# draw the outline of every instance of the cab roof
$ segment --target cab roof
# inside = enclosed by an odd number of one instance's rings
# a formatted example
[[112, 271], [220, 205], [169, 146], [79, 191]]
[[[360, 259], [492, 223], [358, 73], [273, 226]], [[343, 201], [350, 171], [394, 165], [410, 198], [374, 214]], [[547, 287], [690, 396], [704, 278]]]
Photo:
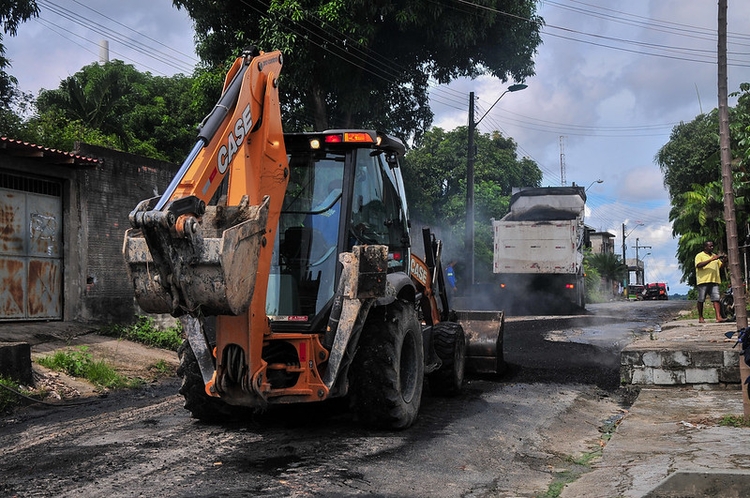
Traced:
[[392, 152], [401, 157], [405, 154], [405, 146], [400, 139], [376, 130], [358, 129], [333, 129], [319, 132], [284, 133], [286, 147], [290, 149], [312, 148], [311, 143], [317, 139], [320, 149], [367, 148], [377, 149]]

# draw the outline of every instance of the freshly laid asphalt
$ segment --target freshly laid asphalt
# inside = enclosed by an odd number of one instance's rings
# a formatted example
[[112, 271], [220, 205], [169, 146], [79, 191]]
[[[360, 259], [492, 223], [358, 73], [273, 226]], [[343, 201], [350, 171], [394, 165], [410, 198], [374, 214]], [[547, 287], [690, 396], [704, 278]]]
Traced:
[[[592, 463], [592, 470], [566, 486], [561, 493], [561, 498], [676, 497], [750, 497], [750, 428], [720, 426], [719, 420], [728, 416], [742, 416], [746, 409], [750, 411], [750, 402], [743, 402], [743, 393], [738, 382], [722, 382], [713, 384], [657, 386], [644, 385], [634, 403], [622, 419], [604, 448], [601, 458]], [[732, 323], [719, 324], [709, 321], [702, 325], [696, 320], [676, 320], [661, 325], [661, 329], [654, 336], [637, 339], [626, 348], [632, 351], [641, 348], [654, 350], [655, 341], [663, 353], [708, 351], [719, 348], [739, 352], [739, 347], [732, 349], [733, 341], [723, 335], [737, 326]], [[23, 339], [11, 326], [0, 327], [0, 341], [13, 342], [24, 339], [34, 345], [56, 339], [86, 336], [92, 330], [85, 326], [59, 323], [28, 325], [22, 328]]]

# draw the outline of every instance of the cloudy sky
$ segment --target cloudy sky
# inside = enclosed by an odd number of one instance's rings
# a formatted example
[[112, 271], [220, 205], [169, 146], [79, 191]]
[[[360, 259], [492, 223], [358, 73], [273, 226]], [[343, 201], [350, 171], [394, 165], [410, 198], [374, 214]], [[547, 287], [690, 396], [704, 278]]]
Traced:
[[[635, 258], [637, 243], [640, 258], [645, 262], [647, 281], [667, 281], [672, 292], [687, 293], [675, 260], [676, 241], [672, 237], [668, 217], [669, 205], [660, 170], [653, 160], [659, 148], [667, 142], [673, 126], [717, 107], [716, 35], [718, 3], [704, 0], [636, 0], [630, 3], [611, 0], [543, 0], [538, 11], [545, 20], [542, 43], [535, 58], [536, 75], [526, 81], [527, 90], [506, 94], [488, 114], [484, 115], [508, 86], [490, 78], [458, 81], [431, 89], [431, 104], [436, 116], [435, 125], [447, 129], [467, 124], [469, 91], [476, 94], [476, 119], [483, 117], [478, 129], [486, 134], [496, 129], [516, 140], [520, 154], [536, 161], [544, 173], [543, 186], [579, 184], [588, 187], [587, 225], [616, 235], [617, 254], [622, 254], [622, 229], [625, 224], [627, 258]], [[42, 88], [51, 89], [85, 65], [100, 59], [100, 40], [108, 40], [110, 58], [123, 60], [155, 75], [190, 74], [197, 60], [194, 53], [192, 25], [186, 14], [173, 8], [170, 0], [38, 0], [42, 15], [20, 26], [17, 38], [5, 37], [7, 56], [13, 61], [10, 73], [17, 77], [22, 90], [36, 94]], [[729, 0], [729, 92], [737, 91], [741, 82], [750, 82], [750, 1]]]

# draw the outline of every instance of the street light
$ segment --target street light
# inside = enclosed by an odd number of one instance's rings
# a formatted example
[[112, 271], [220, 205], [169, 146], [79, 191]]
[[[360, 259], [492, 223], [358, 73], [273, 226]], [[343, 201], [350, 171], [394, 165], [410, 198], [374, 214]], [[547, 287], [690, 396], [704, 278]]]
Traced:
[[507, 88], [481, 117], [478, 121], [474, 121], [474, 92], [470, 92], [469, 102], [468, 136], [467, 159], [467, 181], [466, 204], [466, 220], [465, 251], [470, 260], [468, 280], [470, 285], [474, 285], [475, 277], [474, 250], [474, 165], [475, 155], [474, 135], [476, 127], [492, 109], [506, 93], [519, 91], [528, 87], [524, 84], [514, 84]]
[[604, 182], [602, 179], [599, 179], [592, 182], [591, 183], [585, 190], [586, 193], [591, 187], [594, 183], [600, 184]]
[[[508, 87], [498, 98], [490, 107], [481, 118], [474, 123], [475, 126], [479, 124], [489, 113], [492, 109], [506, 93], [519, 91], [527, 88], [527, 85], [523, 84], [515, 84]], [[471, 92], [472, 100], [471, 98], [473, 104], [473, 92]]]

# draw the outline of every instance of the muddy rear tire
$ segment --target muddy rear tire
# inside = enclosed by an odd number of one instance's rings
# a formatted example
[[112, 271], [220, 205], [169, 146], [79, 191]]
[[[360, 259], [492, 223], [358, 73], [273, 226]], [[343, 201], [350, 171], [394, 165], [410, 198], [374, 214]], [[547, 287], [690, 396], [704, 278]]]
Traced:
[[432, 394], [443, 396], [455, 396], [461, 392], [464, 379], [466, 342], [464, 330], [460, 324], [451, 322], [441, 322], [433, 327], [433, 347], [442, 364], [440, 368], [428, 377]]
[[351, 378], [353, 408], [361, 422], [366, 426], [390, 429], [405, 429], [412, 425], [416, 419], [420, 408], [424, 377], [424, 353], [421, 327], [413, 307], [402, 301], [398, 301], [388, 306], [372, 310], [362, 331], [357, 352], [352, 365]]
[[218, 398], [209, 396], [205, 391], [205, 385], [194, 353], [188, 341], [184, 340], [178, 351], [180, 363], [177, 374], [182, 377], [182, 383], [179, 392], [185, 399], [184, 408], [190, 411], [193, 418], [209, 423], [228, 422], [245, 419], [252, 414], [248, 408], [230, 405]]

